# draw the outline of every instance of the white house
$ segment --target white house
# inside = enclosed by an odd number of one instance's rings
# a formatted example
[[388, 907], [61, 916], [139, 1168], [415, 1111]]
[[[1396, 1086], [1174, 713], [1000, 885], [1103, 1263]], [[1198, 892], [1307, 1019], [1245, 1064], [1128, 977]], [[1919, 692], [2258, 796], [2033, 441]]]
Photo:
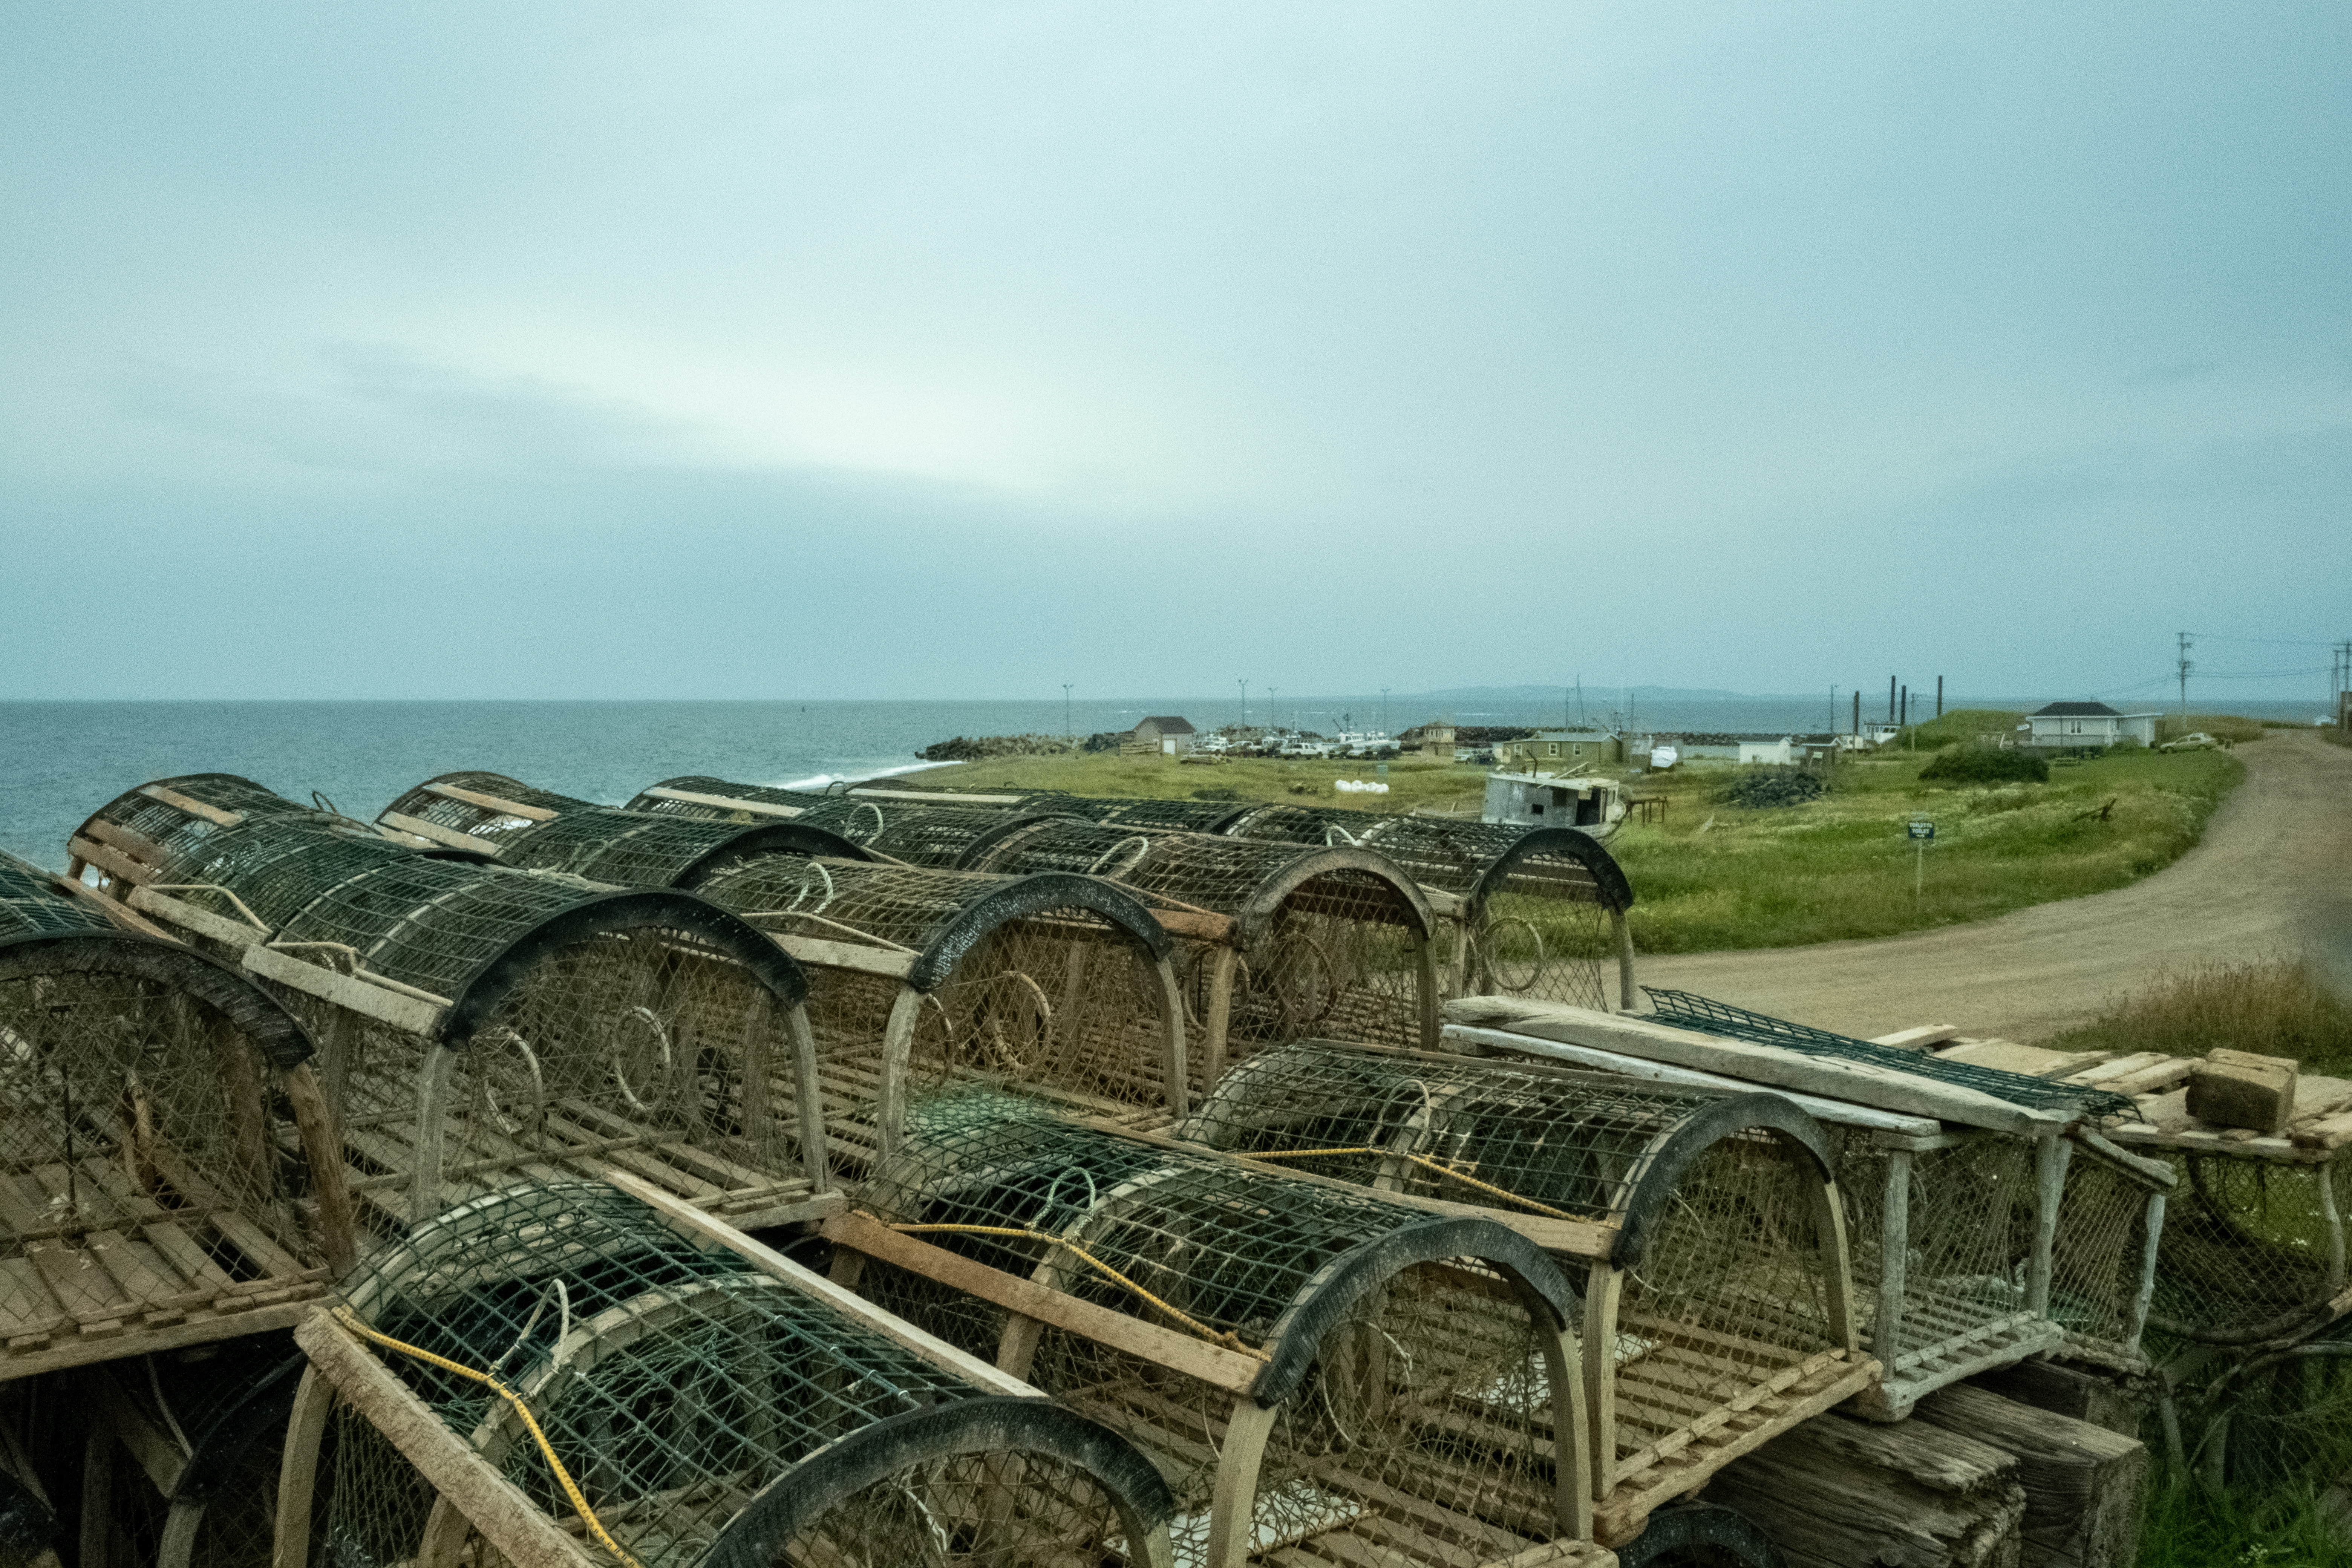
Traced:
[[2028, 716], [2031, 731], [2029, 744], [2036, 748], [2064, 749], [2105, 747], [2127, 739], [2146, 745], [2154, 745], [2157, 712], [2125, 714], [2098, 700], [2053, 702]]

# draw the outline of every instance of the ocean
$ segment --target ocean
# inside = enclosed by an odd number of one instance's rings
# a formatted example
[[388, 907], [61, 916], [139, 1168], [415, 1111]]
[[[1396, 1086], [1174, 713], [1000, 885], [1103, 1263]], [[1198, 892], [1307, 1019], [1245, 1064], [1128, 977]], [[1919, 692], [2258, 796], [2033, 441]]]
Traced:
[[[368, 819], [418, 781], [463, 768], [499, 772], [555, 791], [616, 805], [663, 778], [692, 772], [755, 784], [803, 785], [916, 770], [920, 748], [952, 736], [1125, 730], [1146, 713], [1181, 713], [1205, 730], [1241, 717], [1238, 694], [1210, 700], [1087, 701], [709, 701], [0, 702], [0, 847], [43, 866], [63, 869], [69, 833], [94, 810], [125, 790], [157, 778], [207, 771], [243, 774], [296, 800], [318, 795], [349, 815]], [[1643, 729], [1766, 731], [1828, 728], [1827, 693], [1822, 699], [1712, 697], [1639, 701], [1635, 716]], [[1465, 725], [1557, 724], [1563, 710], [1558, 701], [1450, 692], [1442, 700], [1392, 693], [1388, 700], [1389, 728], [1401, 729], [1443, 712]], [[1292, 698], [1276, 693], [1278, 721], [1331, 733], [1342, 727], [1381, 728], [1381, 698]], [[2305, 718], [2306, 704], [2238, 704], [2236, 710]], [[1610, 718], [1603, 693], [1587, 693], [1587, 717]], [[1265, 693], [1253, 687], [1248, 718], [1266, 722]], [[984, 764], [944, 770], [987, 782]], [[1951, 706], [2027, 706], [1954, 699]]]

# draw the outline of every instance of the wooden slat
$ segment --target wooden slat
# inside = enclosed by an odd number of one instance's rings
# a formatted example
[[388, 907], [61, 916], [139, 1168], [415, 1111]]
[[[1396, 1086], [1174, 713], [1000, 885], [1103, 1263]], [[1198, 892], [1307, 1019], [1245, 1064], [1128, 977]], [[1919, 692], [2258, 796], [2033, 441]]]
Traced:
[[789, 819], [803, 815], [803, 807], [656, 786], [644, 792], [646, 796], [704, 805], [758, 816], [766, 816]]
[[117, 925], [140, 934], [168, 941], [178, 940], [173, 933], [138, 914], [124, 903], [104, 895], [75, 878], [57, 874], [52, 881], [59, 890], [93, 906]]
[[919, 954], [902, 949], [888, 949], [798, 935], [771, 932], [772, 941], [798, 962], [833, 969], [853, 971], [904, 980]]
[[415, 837], [426, 838], [444, 846], [495, 858], [499, 854], [494, 841], [477, 837], [430, 821], [387, 809], [378, 820]]
[[160, 873], [151, 867], [142, 864], [109, 847], [84, 837], [77, 836], [69, 840], [69, 853], [84, 862], [97, 866], [122, 880], [141, 886], [156, 879]]
[[138, 793], [147, 797], [223, 827], [235, 827], [246, 820], [243, 814], [220, 808], [160, 784], [152, 784], [141, 787]]
[[416, 1035], [433, 1037], [438, 1031], [446, 1008], [352, 976], [345, 975], [257, 943], [244, 950], [243, 966], [257, 975], [283, 984]]
[[126, 900], [131, 909], [151, 914], [162, 921], [239, 950], [267, 939], [268, 932], [238, 918], [220, 914], [149, 887], [139, 887]]
[[1190, 1334], [1160, 1327], [990, 1268], [889, 1228], [870, 1215], [853, 1212], [828, 1219], [821, 1233], [838, 1245], [908, 1269], [1025, 1316], [1133, 1354], [1234, 1393], [1247, 1393], [1267, 1363]]
[[426, 793], [538, 823], [554, 820], [562, 814], [555, 810], [518, 802], [492, 795], [439, 782], [431, 782], [421, 786]]
[[1960, 1026], [1953, 1025], [1931, 1025], [1913, 1027], [1889, 1034], [1873, 1037], [1873, 1043], [1905, 1049], [1926, 1050], [1955, 1038], [1961, 1033]]

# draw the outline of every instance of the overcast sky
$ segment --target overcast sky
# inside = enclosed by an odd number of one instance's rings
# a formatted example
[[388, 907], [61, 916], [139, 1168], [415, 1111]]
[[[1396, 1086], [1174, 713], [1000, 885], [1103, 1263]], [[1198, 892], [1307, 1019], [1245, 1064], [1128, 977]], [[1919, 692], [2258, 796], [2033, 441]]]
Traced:
[[[1229, 691], [1237, 675], [1301, 692], [1567, 680], [1794, 691], [1941, 670], [1959, 693], [2117, 693], [2168, 671], [2175, 630], [2280, 641], [2202, 644], [2205, 671], [2309, 670], [2352, 628], [2352, 9], [2328, 5], [11, 5], [0, 34], [0, 697], [955, 697]], [[2192, 688], [2200, 700], [2321, 693], [2324, 673]]]

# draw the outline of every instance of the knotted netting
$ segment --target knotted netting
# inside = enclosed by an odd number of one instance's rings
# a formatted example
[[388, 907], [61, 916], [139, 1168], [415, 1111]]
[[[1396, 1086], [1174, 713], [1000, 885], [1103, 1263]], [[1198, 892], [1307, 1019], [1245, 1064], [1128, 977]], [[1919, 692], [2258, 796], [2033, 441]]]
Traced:
[[[1580, 1532], [1579, 1441], [1569, 1289], [1542, 1252], [1493, 1220], [1441, 1214], [1216, 1155], [1055, 1119], [1024, 1103], [971, 1093], [925, 1101], [911, 1119], [908, 1141], [867, 1186], [875, 1218], [828, 1226], [839, 1244], [861, 1249], [855, 1272], [866, 1294], [893, 1310], [1013, 1371], [1137, 1443], [1169, 1479], [1179, 1510], [1172, 1528], [1180, 1563], [1233, 1568], [1245, 1562], [1343, 1564], [1401, 1560], [1472, 1567]], [[1051, 1323], [1006, 1310], [988, 1294], [1024, 1280], [1085, 1307]]]
[[[498, 1513], [491, 1477], [517, 1487], [537, 1514], [520, 1522], [522, 1542], [562, 1531], [593, 1559], [628, 1567], [934, 1563], [949, 1568], [1138, 1563], [1164, 1568], [1168, 1494], [1149, 1465], [1112, 1433], [856, 1303], [780, 1258], [764, 1267], [670, 1229], [652, 1211], [605, 1186], [559, 1184], [514, 1187], [444, 1214], [376, 1256], [346, 1289], [342, 1317], [304, 1330], [304, 1343], [341, 1394], [312, 1462], [318, 1477], [308, 1556], [336, 1567], [500, 1563], [516, 1559], [519, 1522]], [[387, 1414], [386, 1379], [422, 1403], [470, 1453], [424, 1484], [420, 1443]]]
[[236, 973], [194, 952], [120, 931], [22, 861], [0, 860], [0, 1380], [18, 1360], [55, 1365], [124, 1353], [159, 1333], [181, 1342], [237, 1334], [261, 1311], [317, 1293], [330, 1263], [347, 1263], [354, 1246], [329, 1125], [309, 1079], [311, 1041], [292, 1016]]
[[824, 1183], [821, 1123], [779, 1120], [772, 1083], [813, 1048], [798, 1005], [806, 983], [772, 942], [711, 903], [681, 891], [615, 889], [562, 874], [520, 871], [403, 847], [349, 821], [247, 811], [236, 825], [144, 836], [131, 904], [185, 925], [271, 984], [315, 1032], [363, 1219], [394, 1226], [550, 1163], [614, 1158], [682, 1194], [756, 1223], [770, 1223]]
[[1396, 1044], [1434, 1044], [1437, 982], [1428, 903], [1402, 873], [1374, 851], [1252, 843], [1196, 834], [1157, 832], [1054, 817], [1016, 824], [968, 856], [968, 868], [1006, 872], [1059, 871], [1106, 878], [1187, 910], [1226, 917], [1234, 927], [1222, 940], [1196, 939], [1185, 955], [1185, 994], [1208, 1041], [1202, 1056], [1213, 1072], [1227, 1051], [1318, 1032]]
[[1084, 1112], [1164, 1121], [1187, 1105], [1184, 1023], [1169, 962], [1170, 938], [1133, 896], [1099, 880], [1056, 874], [1009, 877], [821, 858], [772, 859], [738, 866], [707, 879], [699, 892], [775, 937], [810, 975], [809, 1014], [819, 1046], [826, 1121], [838, 1156], [866, 1161], [893, 1143], [907, 1099], [956, 1081], [980, 1081], [1045, 1096]]
[[855, 853], [849, 847], [824, 833], [781, 822], [747, 825], [631, 811], [563, 795], [491, 773], [463, 772], [429, 780], [400, 796], [379, 818], [380, 824], [428, 843], [478, 847], [508, 867], [572, 874], [615, 887], [690, 887], [720, 867], [763, 858], [812, 852]]
[[[1751, 1409], [1794, 1422], [1766, 1397], [1813, 1379], [1827, 1387], [1859, 1374], [1845, 1261], [1833, 1224], [1828, 1141], [1804, 1112], [1777, 1095], [1729, 1095], [1507, 1062], [1304, 1040], [1267, 1049], [1234, 1068], [1181, 1131], [1207, 1146], [1374, 1188], [1478, 1205], [1512, 1215], [1588, 1222], [1586, 1239], [1555, 1256], [1585, 1278], [1587, 1373], [1595, 1410], [1614, 1413], [1601, 1437], [1601, 1469], [1651, 1495], [1665, 1483], [1649, 1473], [1668, 1456], [1694, 1463], [1727, 1409]], [[1628, 1520], [1647, 1508], [1630, 1496]], [[1590, 1353], [1605, 1342], [1612, 1363]]]

